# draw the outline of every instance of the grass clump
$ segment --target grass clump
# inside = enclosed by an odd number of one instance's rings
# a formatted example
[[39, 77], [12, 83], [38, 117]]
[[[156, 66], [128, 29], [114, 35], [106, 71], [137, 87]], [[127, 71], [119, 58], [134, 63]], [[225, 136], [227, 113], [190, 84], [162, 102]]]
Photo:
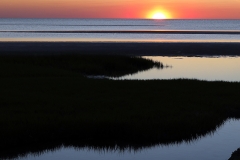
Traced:
[[240, 158], [240, 148], [238, 149], [237, 150], [233, 152], [231, 156], [228, 160], [239, 160]]
[[2, 69], [7, 67], [7, 70], [2, 70], [1, 76], [12, 76], [16, 75], [19, 76], [30, 75], [34, 76], [36, 74], [44, 74], [46, 75], [53, 74], [53, 76], [57, 74], [63, 74], [66, 76], [70, 76], [68, 72], [80, 73], [84, 75], [100, 75], [113, 77], [117, 77], [142, 71], [155, 67], [161, 69], [164, 67], [162, 63], [139, 57], [118, 56], [108, 55], [107, 56], [101, 55], [60, 55], [58, 56], [1, 56], [0, 65], [2, 65]]

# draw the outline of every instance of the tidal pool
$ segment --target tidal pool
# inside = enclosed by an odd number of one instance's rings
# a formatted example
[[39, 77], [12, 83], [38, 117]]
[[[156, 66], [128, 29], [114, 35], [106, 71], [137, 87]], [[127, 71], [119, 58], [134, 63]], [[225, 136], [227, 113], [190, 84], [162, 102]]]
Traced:
[[229, 119], [225, 122], [217, 131], [204, 137], [198, 139], [191, 142], [184, 142], [177, 144], [161, 145], [148, 148], [137, 151], [125, 150], [127, 151], [111, 150], [95, 150], [87, 148], [78, 149], [72, 148], [65, 148], [63, 147], [55, 151], [47, 151], [42, 154], [36, 155], [29, 154], [28, 156], [21, 158], [16, 159], [19, 160], [80, 160], [117, 160], [145, 160], [149, 159], [153, 160], [157, 160], [161, 159], [166, 160], [220, 160], [227, 160], [231, 155], [233, 151], [240, 147], [240, 120]]
[[151, 57], [143, 57], [146, 58], [151, 59], [155, 61], [159, 61], [166, 65], [171, 66], [163, 69], [154, 68], [143, 72], [139, 72], [135, 74], [129, 75], [124, 76], [117, 79], [146, 79], [144, 80], [151, 79], [176, 79], [180, 78], [195, 79], [213, 81], [236, 81], [240, 82], [240, 57], [169, 57], [153, 56]]

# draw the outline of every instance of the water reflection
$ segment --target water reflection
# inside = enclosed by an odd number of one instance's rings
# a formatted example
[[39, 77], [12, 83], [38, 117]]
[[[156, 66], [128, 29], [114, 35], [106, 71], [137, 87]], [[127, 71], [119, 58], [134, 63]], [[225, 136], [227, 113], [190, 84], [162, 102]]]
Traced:
[[183, 142], [179, 144], [166, 145], [162, 145], [146, 148], [142, 150], [138, 151], [131, 150], [121, 151], [113, 149], [107, 150], [109, 149], [95, 149], [86, 147], [81, 149], [82, 148], [78, 148], [70, 147], [66, 148], [62, 147], [55, 151], [42, 153], [41, 155], [31, 154], [26, 157], [22, 158], [18, 158], [17, 160], [67, 160], [79, 159], [84, 160], [92, 159], [92, 160], [96, 159], [113, 160], [111, 159], [120, 160], [134, 160], [132, 159], [144, 160], [148, 159], [157, 160], [161, 159], [168, 160], [191, 159], [200, 160], [224, 160], [228, 159], [231, 155], [233, 151], [239, 148], [240, 140], [239, 136], [240, 132], [240, 120], [236, 120], [230, 119], [213, 134], [210, 134], [200, 139], [190, 142]]
[[144, 57], [146, 58], [161, 62], [165, 65], [171, 65], [172, 67], [161, 70], [152, 69], [147, 71], [138, 73], [133, 75], [129, 75], [121, 77], [120, 79], [172, 79], [181, 78], [196, 79], [214, 81], [216, 80], [221, 81], [240, 81], [240, 76], [239, 72], [240, 64], [240, 57], [166, 57], [156, 56], [154, 57]]
[[51, 37], [28, 37], [20, 38], [22, 37], [17, 37], [5, 38], [7, 37], [1, 38], [0, 36], [0, 42], [105, 42], [105, 43], [109, 42], [113, 42], [132, 43], [136, 42], [141, 43], [145, 42], [152, 43], [162, 42], [175, 43], [182, 43], [186, 42], [191, 43], [210, 43], [214, 42], [215, 43], [219, 43], [223, 42], [224, 43], [228, 42], [231, 43], [235, 43], [240, 42], [240, 41], [239, 37], [234, 37], [233, 35], [232, 39], [217, 38], [207, 39], [208, 38], [203, 39], [199, 39], [192, 37], [185, 37], [185, 39], [181, 39], [181, 37], [172, 39], [165, 37], [168, 35], [162, 35], [162, 39], [161, 37], [153, 38], [148, 38], [138, 37], [134, 38], [134, 37], [125, 39], [128, 35], [125, 35], [126, 37], [116, 37], [116, 36], [112, 38], [106, 37], [100, 34], [98, 37], [88, 37], [84, 38], [82, 35], [73, 37], [65, 36], [59, 35], [61, 36]]

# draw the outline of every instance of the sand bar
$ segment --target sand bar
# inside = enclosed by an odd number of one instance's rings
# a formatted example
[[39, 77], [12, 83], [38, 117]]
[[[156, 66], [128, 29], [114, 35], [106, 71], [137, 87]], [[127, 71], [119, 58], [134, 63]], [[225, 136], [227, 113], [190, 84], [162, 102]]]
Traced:
[[134, 42], [130, 43], [112, 42], [0, 42], [0, 54], [13, 55], [24, 55], [31, 54], [38, 55], [61, 54], [115, 54], [125, 55], [148, 56], [240, 56], [240, 43], [225, 43], [217, 42], [219, 43], [211, 42], [205, 42], [193, 43], [189, 42], [173, 43], [160, 42], [156, 43], [150, 43], [144, 42], [138, 43]]

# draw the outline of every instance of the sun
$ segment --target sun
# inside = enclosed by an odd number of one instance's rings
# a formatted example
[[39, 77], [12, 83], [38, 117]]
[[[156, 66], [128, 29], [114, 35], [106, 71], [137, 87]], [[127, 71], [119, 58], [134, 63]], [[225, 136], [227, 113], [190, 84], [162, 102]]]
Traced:
[[153, 9], [148, 12], [147, 11], [146, 18], [149, 19], [171, 19], [172, 17], [169, 12], [170, 11], [168, 11], [164, 9], [154, 8], [156, 9]]
[[158, 13], [154, 13], [152, 16], [152, 19], [166, 19], [167, 18], [166, 15], [160, 12], [156, 12]]

